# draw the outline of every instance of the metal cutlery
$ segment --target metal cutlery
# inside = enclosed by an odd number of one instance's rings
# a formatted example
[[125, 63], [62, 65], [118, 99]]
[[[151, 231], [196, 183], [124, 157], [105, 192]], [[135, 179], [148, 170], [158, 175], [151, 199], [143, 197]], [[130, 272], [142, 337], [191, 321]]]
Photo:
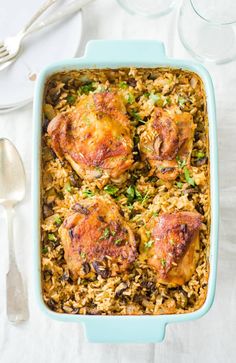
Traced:
[[51, 6], [58, 0], [47, 0], [38, 10], [31, 18], [28, 22], [15, 36], [11, 37], [9, 37], [1, 41], [0, 39], [0, 63], [4, 63], [8, 61], [16, 56], [20, 49], [21, 43], [23, 39], [27, 33], [27, 31], [36, 20]]
[[18, 268], [15, 256], [13, 233], [13, 226], [14, 206], [25, 198], [25, 174], [23, 165], [19, 153], [11, 142], [7, 139], [0, 139], [0, 204], [5, 208], [6, 218], [8, 226], [9, 259], [9, 269], [6, 277], [7, 299], [7, 312], [8, 320], [15, 323], [27, 320], [28, 318], [28, 310], [27, 295], [24, 286], [21, 274]]
[[59, 10], [56, 13], [41, 21], [37, 22], [36, 21], [46, 10], [58, 0], [49, 0], [42, 5], [42, 6], [21, 31], [15, 36], [9, 37], [2, 41], [0, 39], [0, 71], [6, 68], [12, 64], [16, 59], [21, 47], [22, 41], [26, 36], [32, 33], [42, 29], [47, 26], [51, 25], [71, 15], [80, 9], [85, 5], [94, 0], [76, 0]]

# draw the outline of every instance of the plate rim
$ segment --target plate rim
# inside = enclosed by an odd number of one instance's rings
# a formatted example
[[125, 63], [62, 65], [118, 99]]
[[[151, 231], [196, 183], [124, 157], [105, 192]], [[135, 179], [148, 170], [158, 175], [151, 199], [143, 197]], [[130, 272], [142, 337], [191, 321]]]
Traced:
[[[0, 104], [0, 114], [9, 113], [10, 111], [14, 111], [18, 109], [27, 105], [33, 101], [34, 93], [34, 88], [32, 94], [32, 95], [24, 100], [22, 100], [16, 103], [1, 104], [1, 101]], [[69, 58], [74, 58], [77, 54], [81, 46], [81, 42], [83, 37], [84, 23], [84, 15], [82, 7], [81, 9], [76, 12], [76, 16], [80, 16], [80, 20], [78, 24], [78, 32], [77, 45], [74, 54], [70, 55]], [[38, 74], [43, 70], [41, 69], [39, 73]], [[66, 55], [65, 58], [68, 58]]]

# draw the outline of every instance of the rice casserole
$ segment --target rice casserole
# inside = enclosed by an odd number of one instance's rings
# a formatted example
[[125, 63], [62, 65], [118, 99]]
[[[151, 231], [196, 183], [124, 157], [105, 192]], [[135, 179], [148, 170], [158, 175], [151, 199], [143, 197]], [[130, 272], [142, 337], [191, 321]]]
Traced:
[[[54, 74], [47, 80], [44, 96], [42, 129], [41, 236], [41, 262], [43, 299], [50, 309], [59, 313], [99, 315], [151, 315], [188, 313], [199, 309], [206, 299], [209, 273], [210, 206], [208, 134], [208, 122], [204, 86], [199, 76], [194, 72], [168, 68], [121, 68], [117, 69], [98, 69], [67, 71]], [[99, 144], [101, 129], [105, 139]], [[94, 147], [99, 148], [99, 154], [93, 154]], [[114, 148], [108, 152], [110, 144]], [[87, 142], [92, 139], [92, 146]]]

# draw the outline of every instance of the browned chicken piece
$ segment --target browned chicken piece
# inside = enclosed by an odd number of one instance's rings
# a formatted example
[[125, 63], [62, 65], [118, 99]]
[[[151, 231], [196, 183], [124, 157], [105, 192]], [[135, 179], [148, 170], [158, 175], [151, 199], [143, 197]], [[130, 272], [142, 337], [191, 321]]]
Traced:
[[150, 238], [149, 242], [144, 242], [146, 237], [142, 235], [143, 243], [143, 252], [146, 256], [147, 262], [157, 273], [157, 278], [158, 282], [175, 286], [184, 284], [190, 279], [196, 268], [199, 257], [199, 231], [202, 221], [202, 216], [196, 212], [177, 212], [173, 213], [165, 213], [150, 221], [151, 230], [150, 231]]
[[95, 272], [104, 278], [115, 275], [128, 269], [137, 256], [137, 251], [135, 237], [129, 225], [120, 214], [117, 206], [110, 198], [102, 197], [95, 197], [82, 200], [73, 207], [75, 212], [65, 219], [62, 225], [59, 229], [59, 233], [64, 249], [64, 255], [65, 259], [74, 279], [80, 277], [84, 277], [92, 272]]
[[130, 168], [133, 162], [132, 150], [133, 146], [130, 124], [123, 101], [118, 94], [110, 92], [103, 92], [94, 94], [84, 95], [80, 100], [74, 110], [57, 115], [49, 124], [48, 129], [48, 133], [51, 138], [51, 145], [58, 157], [67, 159], [80, 177], [89, 181], [97, 181], [97, 186], [101, 188], [106, 184], [109, 179], [118, 183], [123, 181], [123, 173]]
[[179, 162], [188, 166], [190, 163], [195, 128], [191, 114], [186, 112], [172, 116], [170, 116], [167, 112], [160, 108], [156, 108], [154, 115], [142, 128], [139, 147], [143, 159], [147, 159], [158, 177], [164, 180], [175, 180], [180, 171]]

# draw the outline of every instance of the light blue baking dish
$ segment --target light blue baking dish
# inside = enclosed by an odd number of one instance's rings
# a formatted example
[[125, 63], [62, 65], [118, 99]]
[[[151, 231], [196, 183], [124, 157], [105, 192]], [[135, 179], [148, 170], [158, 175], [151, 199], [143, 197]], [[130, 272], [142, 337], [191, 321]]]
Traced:
[[[84, 57], [71, 59], [52, 64], [42, 71], [37, 81], [34, 100], [34, 130], [33, 153], [33, 205], [34, 215], [33, 219], [34, 257], [34, 280], [37, 300], [40, 307], [49, 317], [68, 322], [79, 322], [85, 326], [86, 334], [89, 341], [94, 342], [133, 342], [138, 343], [161, 342], [165, 337], [165, 328], [168, 323], [183, 322], [199, 318], [209, 310], [213, 302], [215, 291], [217, 263], [218, 235], [218, 165], [216, 120], [214, 92], [210, 76], [204, 67], [195, 62], [168, 58], [165, 54], [164, 44], [157, 41], [110, 41], [100, 40], [88, 42]], [[141, 67], [171, 67], [189, 70], [197, 73], [203, 81], [207, 98], [207, 106], [209, 122], [210, 156], [211, 211], [210, 257], [210, 272], [207, 297], [203, 306], [195, 312], [183, 314], [152, 316], [91, 316], [62, 314], [51, 311], [45, 304], [42, 297], [40, 255], [40, 174], [42, 106], [45, 80], [55, 72], [75, 69], [94, 68], [117, 68], [130, 66]]]

